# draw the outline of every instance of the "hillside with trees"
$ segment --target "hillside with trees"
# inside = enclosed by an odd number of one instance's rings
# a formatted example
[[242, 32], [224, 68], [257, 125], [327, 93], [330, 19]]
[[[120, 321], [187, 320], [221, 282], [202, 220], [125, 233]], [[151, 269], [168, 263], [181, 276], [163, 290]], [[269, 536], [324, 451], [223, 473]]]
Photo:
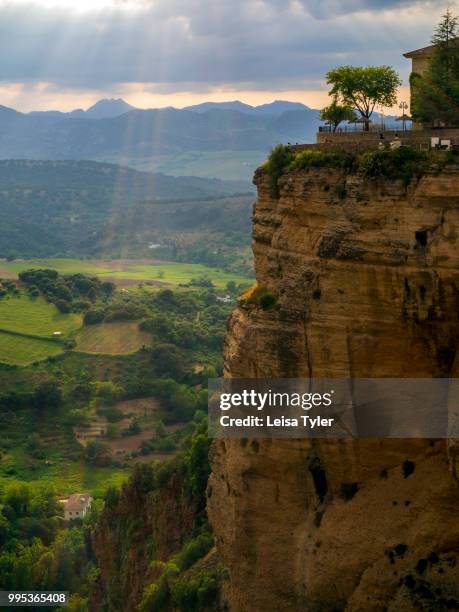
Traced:
[[[0, 212], [2, 216], [0, 231], [0, 258], [35, 257], [151, 257], [153, 252], [149, 245], [156, 244], [154, 256], [159, 258], [221, 265], [229, 257], [249, 244], [251, 206], [253, 198], [248, 187], [243, 183], [193, 178], [177, 178], [137, 171], [115, 165], [86, 161], [50, 162], [38, 161], [9, 160], [0, 162]], [[215, 251], [225, 251], [220, 258], [215, 256]]]

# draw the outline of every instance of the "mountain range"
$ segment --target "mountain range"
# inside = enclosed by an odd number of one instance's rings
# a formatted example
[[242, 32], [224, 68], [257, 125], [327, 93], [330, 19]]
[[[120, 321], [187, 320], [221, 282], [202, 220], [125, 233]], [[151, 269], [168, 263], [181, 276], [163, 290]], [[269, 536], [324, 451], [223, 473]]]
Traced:
[[119, 99], [103, 99], [85, 111], [80, 109], [65, 113], [57, 111], [37, 111], [25, 114], [0, 105], [0, 159], [80, 160], [85, 159], [126, 165], [141, 170], [159, 172], [176, 176], [193, 176], [250, 181], [254, 170], [266, 157], [272, 147], [279, 143], [313, 142], [320, 123], [319, 112], [300, 103], [277, 100], [269, 104], [251, 106], [238, 101], [216, 103], [208, 102], [185, 108], [138, 109]]
[[[205, 102], [200, 104], [183, 107], [181, 110], [185, 110], [200, 113], [216, 109], [238, 111], [242, 113], [253, 115], [267, 115], [278, 116], [285, 112], [293, 110], [311, 110], [302, 103], [276, 100], [271, 103], [256, 106], [252, 106], [237, 100], [236, 101], [218, 102]], [[86, 110], [78, 109], [69, 112], [53, 111], [31, 111], [28, 115], [39, 116], [44, 115], [57, 117], [102, 119], [113, 118], [134, 110], [155, 110], [153, 109], [141, 109], [134, 106], [119, 98], [106, 98], [98, 101]], [[167, 107], [171, 109], [175, 107]]]

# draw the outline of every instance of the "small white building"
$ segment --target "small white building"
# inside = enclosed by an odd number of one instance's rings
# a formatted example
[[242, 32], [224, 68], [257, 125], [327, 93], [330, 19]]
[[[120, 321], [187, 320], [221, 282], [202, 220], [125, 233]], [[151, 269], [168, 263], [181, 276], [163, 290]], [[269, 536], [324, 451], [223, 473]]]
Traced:
[[93, 499], [88, 493], [76, 493], [71, 495], [67, 500], [63, 500], [64, 510], [64, 515], [65, 521], [69, 521], [78, 518], [84, 518], [90, 507]]
[[230, 303], [232, 300], [231, 296], [228, 294], [224, 296], [218, 296], [217, 295], [216, 300], [221, 302], [224, 303]]

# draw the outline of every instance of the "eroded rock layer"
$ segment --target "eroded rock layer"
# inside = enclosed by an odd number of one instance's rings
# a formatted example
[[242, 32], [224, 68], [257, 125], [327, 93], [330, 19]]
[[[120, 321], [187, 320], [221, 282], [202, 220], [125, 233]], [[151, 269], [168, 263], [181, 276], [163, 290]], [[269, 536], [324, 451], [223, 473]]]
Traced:
[[[407, 185], [386, 180], [371, 180], [339, 169], [319, 168], [288, 173], [280, 180], [280, 198], [271, 197], [268, 176], [260, 169], [254, 177], [259, 191], [253, 219], [253, 242], [257, 283], [278, 298], [275, 307], [265, 310], [250, 302], [241, 302], [231, 318], [224, 352], [227, 377], [458, 377], [459, 362], [456, 358], [459, 329], [459, 168], [452, 166], [433, 170]], [[308, 441], [227, 440], [213, 443], [212, 459], [213, 470], [208, 489], [208, 508], [218, 547], [229, 572], [227, 598], [231, 610], [239, 612], [362, 610], [412, 611], [454, 609], [459, 599], [459, 491], [454, 472], [454, 445], [445, 441], [414, 440]]]

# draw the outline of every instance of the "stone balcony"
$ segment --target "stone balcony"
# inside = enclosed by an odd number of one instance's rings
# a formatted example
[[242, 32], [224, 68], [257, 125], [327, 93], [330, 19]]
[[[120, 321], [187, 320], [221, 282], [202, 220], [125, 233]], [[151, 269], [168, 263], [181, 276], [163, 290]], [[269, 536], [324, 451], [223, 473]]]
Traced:
[[373, 125], [371, 130], [367, 132], [363, 131], [348, 130], [332, 132], [328, 131], [318, 131], [316, 141], [317, 145], [334, 146], [354, 150], [376, 149], [380, 147], [380, 143], [387, 144], [395, 140], [400, 140], [403, 145], [409, 145], [416, 148], [428, 150], [431, 146], [431, 139], [434, 137], [444, 140], [450, 140], [453, 147], [459, 147], [459, 128], [443, 128], [421, 129], [397, 130], [379, 130]]

